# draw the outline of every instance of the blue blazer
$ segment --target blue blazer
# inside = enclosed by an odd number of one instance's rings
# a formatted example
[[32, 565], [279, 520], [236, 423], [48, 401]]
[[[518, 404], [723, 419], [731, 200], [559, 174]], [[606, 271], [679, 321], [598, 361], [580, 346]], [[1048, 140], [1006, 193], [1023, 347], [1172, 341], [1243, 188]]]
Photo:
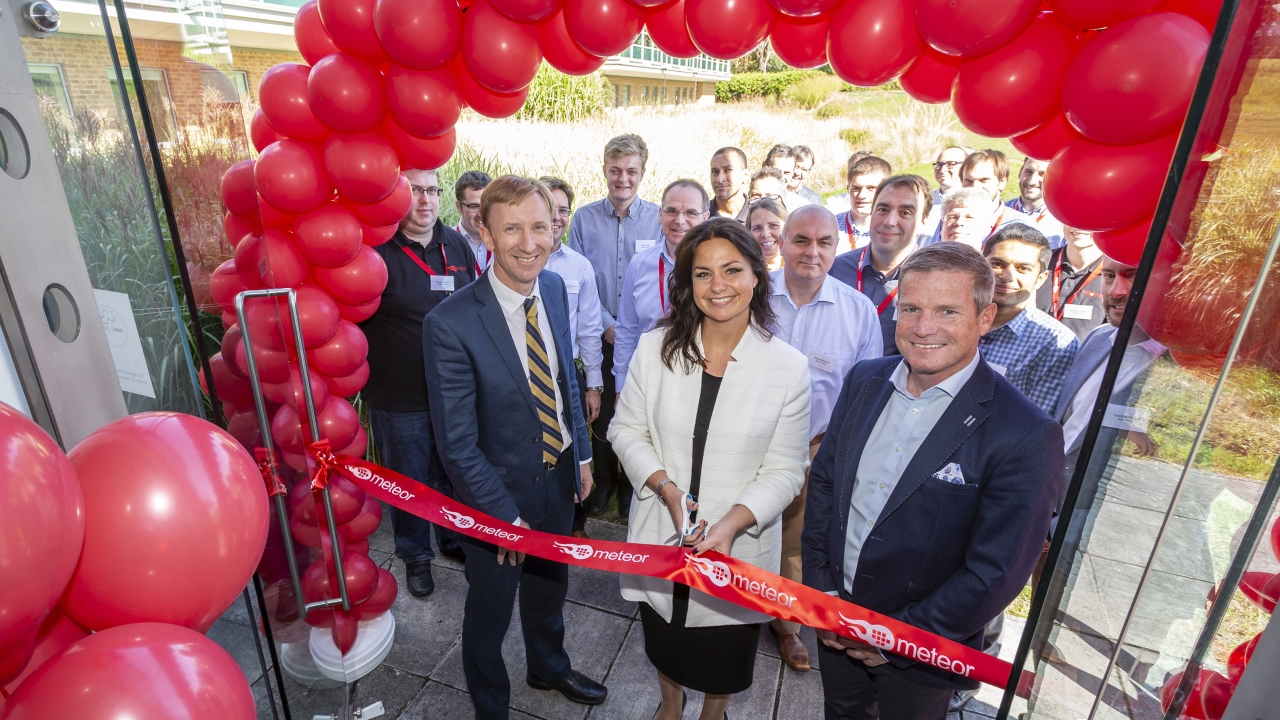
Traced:
[[[509, 523], [518, 517], [536, 528], [545, 512], [542, 493], [534, 493], [533, 482], [543, 474], [542, 431], [528, 380], [517, 353], [525, 350], [515, 346], [487, 273], [441, 302], [424, 318], [424, 362], [433, 430], [441, 461], [460, 499], [467, 505]], [[569, 322], [567, 293], [561, 276], [545, 270], [539, 274], [540, 290], [558, 357], [558, 379], [564, 423], [573, 436], [573, 455], [576, 462], [591, 459], [589, 434], [580, 401]], [[575, 492], [581, 492], [577, 468], [573, 469]]]
[[[1064, 463], [1062, 427], [980, 359], [974, 373], [955, 397], [906, 468], [861, 549], [850, 601], [936, 634], [980, 649], [984, 626], [1006, 608], [1024, 586], [1038, 560], [1059, 495]], [[890, 378], [902, 357], [889, 357], [859, 362], [846, 378], [825, 437], [811, 467], [802, 546], [804, 584], [826, 592], [844, 591], [843, 568], [849, 508], [862, 451], [893, 390]], [[942, 688], [966, 689], [977, 687], [977, 682], [886, 652], [892, 671], [911, 681]], [[953, 461], [960, 465], [966, 483], [958, 486], [931, 476]]]

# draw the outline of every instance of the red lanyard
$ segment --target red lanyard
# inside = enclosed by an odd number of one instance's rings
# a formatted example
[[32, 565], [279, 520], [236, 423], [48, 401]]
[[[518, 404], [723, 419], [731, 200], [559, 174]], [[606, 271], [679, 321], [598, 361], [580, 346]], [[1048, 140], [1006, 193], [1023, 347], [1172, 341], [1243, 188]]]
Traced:
[[1101, 261], [1095, 261], [1095, 267], [1086, 276], [1059, 305], [1062, 267], [1066, 253], [1065, 246], [1061, 252], [1054, 269], [1052, 281], [1052, 310], [1056, 319], [1062, 320], [1065, 311], [1065, 307], [1099, 275], [1102, 269]]
[[[478, 258], [475, 265], [476, 273], [477, 277], [483, 274], [483, 268], [479, 265]], [[486, 267], [490, 264], [492, 257], [492, 252], [486, 248]]]
[[[999, 214], [989, 232], [987, 238], [989, 238], [993, 235], [1003, 219], [1007, 206], [1001, 205], [1001, 209]], [[985, 243], [985, 238], [983, 242]]]
[[850, 239], [850, 248], [854, 247], [855, 243], [855, 237], [860, 237], [864, 235], [857, 232], [851, 221], [851, 211], [846, 214], [845, 222], [847, 233]]
[[[413, 252], [408, 246], [402, 245], [401, 248], [420, 268], [430, 276], [434, 276], [438, 274], [426, 263]], [[448, 274], [448, 264], [443, 243], [437, 243], [440, 249], [442, 260], [442, 265], [445, 269], [445, 273]]]
[[[870, 246], [868, 245], [863, 248], [859, 258], [858, 268], [856, 278], [856, 289], [861, 293], [863, 285], [863, 273], [866, 259]], [[877, 308], [877, 314], [882, 315], [887, 308], [891, 305], [898, 291], [898, 287], [895, 286], [887, 295]]]
[[660, 299], [660, 303], [664, 317], [668, 312], [665, 290], [665, 258], [660, 254], [658, 266], [658, 288]]

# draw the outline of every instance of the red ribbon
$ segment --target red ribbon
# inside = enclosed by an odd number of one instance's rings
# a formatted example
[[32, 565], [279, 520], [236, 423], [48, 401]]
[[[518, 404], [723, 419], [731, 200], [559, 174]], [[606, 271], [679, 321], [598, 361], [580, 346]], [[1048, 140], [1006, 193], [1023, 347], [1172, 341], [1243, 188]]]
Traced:
[[279, 476], [279, 463], [274, 451], [263, 447], [257, 447], [255, 453], [257, 463], [267, 488], [269, 498], [285, 494], [287, 491]]
[[327, 486], [329, 477], [331, 473], [341, 468], [330, 448], [330, 442], [326, 439], [321, 439], [308, 446], [308, 453], [317, 466], [311, 485], [312, 491], [323, 491]]
[[[354, 457], [328, 455], [325, 471], [337, 472], [383, 502], [470, 537], [536, 557], [599, 570], [655, 577], [682, 583], [713, 596], [777, 618], [832, 632], [987, 684], [1004, 687], [1014, 670], [1011, 664], [960, 643], [920, 629], [779, 576], [729, 556], [711, 551], [697, 557], [688, 548], [572, 538], [545, 533], [505, 523], [468, 507], [398, 473]], [[321, 462], [318, 443], [311, 445], [312, 454]]]

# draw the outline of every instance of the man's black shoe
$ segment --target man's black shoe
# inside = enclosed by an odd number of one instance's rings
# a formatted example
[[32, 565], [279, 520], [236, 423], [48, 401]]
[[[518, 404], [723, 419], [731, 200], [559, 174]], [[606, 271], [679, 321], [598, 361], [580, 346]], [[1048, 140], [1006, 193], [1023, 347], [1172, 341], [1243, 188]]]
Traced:
[[444, 556], [459, 562], [465, 562], [465, 554], [460, 543], [456, 542], [440, 546], [439, 553]]
[[431, 572], [431, 561], [417, 561], [406, 564], [406, 584], [410, 594], [416, 597], [426, 597], [432, 594], [435, 588]]
[[978, 689], [960, 690], [955, 691], [949, 705], [948, 713], [956, 713], [963, 709], [978, 693]]
[[545, 681], [537, 679], [531, 675], [526, 675], [526, 682], [532, 688], [542, 690], [554, 690], [559, 692], [572, 702], [587, 705], [599, 705], [606, 701], [608, 691], [606, 687], [577, 671], [571, 671], [570, 675], [557, 681]]

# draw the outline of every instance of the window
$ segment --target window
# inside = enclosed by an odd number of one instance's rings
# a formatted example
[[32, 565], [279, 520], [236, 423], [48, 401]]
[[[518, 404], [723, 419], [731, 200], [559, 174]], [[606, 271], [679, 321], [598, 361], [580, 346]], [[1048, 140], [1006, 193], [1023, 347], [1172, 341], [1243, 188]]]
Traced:
[[54, 102], [68, 117], [71, 113], [71, 107], [64, 75], [61, 66], [56, 64], [28, 64], [29, 70], [37, 95]]
[[240, 98], [251, 98], [252, 96], [250, 89], [249, 76], [248, 72], [238, 70], [233, 73], [233, 79]]
[[220, 102], [235, 103], [239, 101], [240, 95], [239, 89], [230, 77], [217, 70], [210, 69], [201, 71], [202, 90], [207, 98], [211, 95]]
[[[158, 142], [173, 142], [176, 138], [176, 121], [166, 73], [163, 69], [141, 68], [140, 72]], [[125, 107], [114, 67], [106, 69], [111, 84], [113, 96], [120, 107]], [[130, 99], [136, 97], [133, 79], [131, 74], [126, 73], [124, 77]], [[128, 107], [134, 107], [131, 101]]]

